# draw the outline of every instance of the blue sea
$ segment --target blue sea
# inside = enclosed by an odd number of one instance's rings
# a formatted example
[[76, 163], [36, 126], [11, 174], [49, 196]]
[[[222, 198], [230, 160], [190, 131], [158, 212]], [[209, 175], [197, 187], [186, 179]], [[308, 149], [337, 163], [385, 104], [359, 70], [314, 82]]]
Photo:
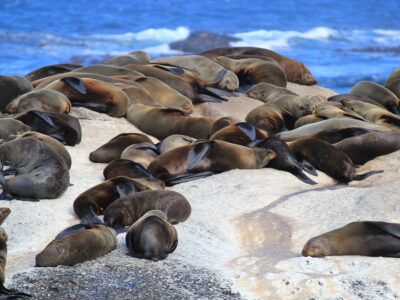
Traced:
[[11, 75], [23, 75], [41, 66], [78, 60], [86, 64], [103, 60], [108, 56], [113, 56], [140, 49], [147, 51], [153, 57], [182, 54], [169, 48], [169, 43], [187, 38], [191, 32], [202, 31], [231, 35], [241, 40], [230, 44], [234, 46], [254, 46], [268, 48], [288, 57], [301, 61], [309, 68], [319, 84], [340, 92], [347, 92], [357, 81], [366, 80], [383, 83], [392, 71], [400, 66], [400, 24], [398, 15], [400, 4], [399, 0], [365, 0], [338, 0], [334, 1], [320, 0], [247, 1], [237, 0], [213, 1], [209, 0], [197, 1], [164, 0], [160, 1], [94, 0], [79, 1], [51, 0], [0, 0], [0, 74]]

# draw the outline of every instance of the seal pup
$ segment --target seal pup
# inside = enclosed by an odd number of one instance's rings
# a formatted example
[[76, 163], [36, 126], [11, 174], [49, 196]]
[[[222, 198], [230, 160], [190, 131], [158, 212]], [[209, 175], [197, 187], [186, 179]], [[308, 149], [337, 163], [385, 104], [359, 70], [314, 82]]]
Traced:
[[176, 248], [178, 243], [178, 237], [176, 229], [167, 221], [167, 217], [165, 213], [159, 210], [151, 210], [147, 212], [133, 224], [129, 228], [126, 235], [126, 245], [132, 255], [136, 257], [143, 258], [156, 261], [165, 259], [169, 253], [173, 252]]
[[[33, 137], [23, 137], [0, 145], [0, 184], [3, 188], [3, 192], [6, 197], [10, 199], [16, 198], [21, 200], [44, 199], [51, 199], [58, 198], [67, 189], [69, 182], [69, 172], [65, 161], [58, 153], [45, 143]], [[3, 172], [3, 165], [14, 167], [17, 175], [10, 178], [5, 178]]]
[[341, 103], [342, 100], [355, 100], [364, 102], [368, 103], [373, 104], [382, 108], [386, 108], [383, 105], [376, 101], [364, 95], [352, 94], [349, 93], [345, 94], [340, 94], [331, 96], [328, 98], [328, 102], [334, 102]]
[[297, 94], [283, 87], [277, 86], [273, 84], [269, 83], [262, 82], [255, 85], [246, 91], [246, 93], [249, 97], [257, 99], [263, 101], [264, 103], [268, 103], [268, 102], [277, 98], [283, 95], [297, 95]]
[[320, 235], [307, 241], [302, 251], [302, 256], [322, 257], [334, 255], [355, 255], [372, 256], [395, 257], [400, 257], [400, 224], [383, 222], [369, 221], [363, 221], [359, 222], [352, 222], [342, 227]]
[[165, 181], [167, 185], [171, 185], [191, 180], [234, 169], [251, 169], [262, 168], [268, 164], [276, 155], [272, 150], [257, 148], [251, 148], [219, 140], [201, 141], [188, 145], [179, 147], [166, 152], [155, 158], [149, 166], [147, 170], [157, 178]]
[[132, 178], [153, 178], [155, 177], [151, 174], [140, 164], [127, 159], [118, 158], [113, 160], [107, 165], [103, 171], [104, 178], [107, 180], [113, 178], [120, 176], [124, 176]]
[[120, 176], [105, 181], [90, 188], [81, 194], [74, 200], [73, 207], [75, 214], [80, 218], [82, 223], [87, 224], [104, 224], [101, 220], [97, 218], [97, 215], [101, 215], [110, 203], [120, 198], [140, 191], [162, 189], [164, 188], [164, 184], [156, 179], [136, 179]]
[[57, 238], [48, 244], [42, 252], [35, 257], [36, 267], [51, 267], [59, 265], [66, 265], [71, 266], [88, 260], [92, 260], [108, 253], [117, 247], [117, 234], [113, 229], [103, 225], [97, 225], [81, 224], [80, 230]]
[[68, 64], [62, 63], [64, 64], [56, 64], [44, 66], [34, 70], [25, 75], [24, 77], [31, 82], [32, 82], [39, 79], [58, 74], [62, 73], [66, 73], [82, 67], [81, 65], [75, 64]]
[[142, 165], [145, 168], [149, 167], [148, 166], [159, 154], [158, 148], [153, 144], [151, 143], [141, 143], [139, 144], [135, 144], [131, 145], [124, 149], [122, 153], [121, 154], [121, 159], [126, 159], [131, 160]]
[[166, 214], [168, 223], [175, 224], [185, 221], [190, 215], [191, 211], [191, 207], [187, 199], [182, 195], [174, 191], [164, 190], [148, 190], [126, 196], [115, 201], [108, 206], [104, 212], [104, 220], [105, 224], [114, 228], [118, 228], [131, 225], [135, 222], [149, 210], [160, 210]]
[[213, 134], [209, 139], [212, 140], [221, 140], [240, 145], [251, 147], [253, 146], [258, 142], [266, 138], [268, 136], [263, 132], [256, 128], [251, 124], [247, 122], [241, 122], [236, 124], [225, 127]]
[[123, 133], [114, 137], [109, 141], [95, 150], [90, 153], [89, 156], [90, 161], [97, 163], [108, 163], [114, 159], [120, 157], [123, 150], [127, 147], [133, 144], [144, 143], [152, 143], [151, 139], [147, 135], [140, 133]]
[[269, 57], [274, 59], [280, 63], [285, 72], [288, 81], [301, 84], [308, 85], [313, 85], [317, 83], [317, 81], [312, 75], [309, 69], [302, 63], [297, 61], [281, 55], [268, 49], [253, 47], [220, 47], [203, 52], [198, 55], [201, 55], [210, 58], [218, 56], [235, 55], [243, 55], [260, 56]]
[[19, 76], [12, 76], [0, 75], [0, 111], [5, 113], [5, 107], [15, 98], [32, 90], [32, 85], [28, 80], [23, 77]]
[[347, 184], [349, 182], [353, 180], [362, 180], [372, 175], [383, 172], [383, 170], [376, 170], [364, 173], [365, 174], [356, 174], [356, 170], [350, 158], [340, 149], [324, 141], [316, 139], [300, 139], [289, 144], [289, 148], [296, 158], [298, 160], [304, 165], [313, 166], [317, 169], [322, 171], [328, 175], [341, 183]]

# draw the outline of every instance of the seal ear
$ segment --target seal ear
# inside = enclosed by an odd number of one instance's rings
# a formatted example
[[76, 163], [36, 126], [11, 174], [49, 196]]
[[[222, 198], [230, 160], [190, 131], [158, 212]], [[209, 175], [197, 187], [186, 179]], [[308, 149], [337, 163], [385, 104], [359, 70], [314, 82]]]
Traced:
[[251, 123], [247, 122], [240, 122], [242, 123], [237, 123], [236, 126], [244, 133], [248, 136], [251, 141], [255, 141], [256, 137], [256, 130], [254, 126]]
[[55, 126], [54, 122], [52, 120], [49, 116], [42, 112], [36, 110], [32, 110], [28, 112], [28, 113], [32, 114], [41, 119], [47, 124], [52, 127], [54, 128]]
[[400, 224], [396, 224], [384, 222], [366, 221], [364, 223], [375, 227], [395, 237], [400, 239]]
[[187, 161], [187, 166], [188, 164], [187, 170], [192, 170], [209, 152], [212, 145], [213, 141], [206, 141], [208, 142], [199, 143], [194, 145], [190, 150], [188, 154]]
[[66, 83], [66, 84], [79, 93], [85, 95], [87, 92], [85, 83], [79, 78], [75, 77], [65, 77], [60, 80]]

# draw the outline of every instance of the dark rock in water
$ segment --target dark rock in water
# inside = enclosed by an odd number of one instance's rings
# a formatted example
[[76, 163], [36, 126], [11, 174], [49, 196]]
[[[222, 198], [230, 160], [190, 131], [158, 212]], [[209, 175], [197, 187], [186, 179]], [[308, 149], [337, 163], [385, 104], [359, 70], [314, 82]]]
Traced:
[[220, 47], [230, 46], [229, 43], [241, 40], [227, 35], [221, 35], [208, 32], [193, 32], [188, 38], [184, 40], [170, 43], [169, 45], [172, 50], [178, 50], [182, 51], [186, 53], [194, 53], [203, 52], [210, 49]]

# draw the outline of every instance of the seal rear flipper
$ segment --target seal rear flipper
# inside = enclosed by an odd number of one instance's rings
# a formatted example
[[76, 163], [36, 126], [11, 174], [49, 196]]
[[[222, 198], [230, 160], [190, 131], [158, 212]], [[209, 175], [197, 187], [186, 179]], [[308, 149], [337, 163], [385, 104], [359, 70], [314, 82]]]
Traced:
[[166, 184], [167, 186], [171, 186], [177, 184], [194, 180], [210, 176], [216, 173], [209, 171], [203, 171], [205, 172], [195, 173], [189, 173], [178, 175], [169, 175], [164, 178], [162, 178]]
[[89, 229], [92, 227], [91, 225], [87, 224], [80, 223], [67, 228], [58, 234], [55, 238], [56, 239], [57, 239], [70, 234], [76, 232], [84, 230]]
[[356, 180], [359, 181], [364, 179], [372, 175], [382, 173], [385, 171], [383, 170], [373, 170], [362, 174], [358, 174], [354, 176], [353, 176], [352, 180]]
[[97, 112], [104, 113], [108, 113], [109, 111], [109, 109], [106, 104], [101, 103], [87, 102], [79, 102], [73, 101], [75, 102], [71, 102], [73, 107], [83, 107]]
[[312, 185], [316, 185], [318, 183], [314, 181], [307, 176], [302, 172], [301, 172], [297, 174], [292, 174], [295, 176], [300, 180], [308, 184]]
[[209, 152], [212, 145], [213, 141], [206, 141], [208, 142], [199, 143], [194, 145], [189, 151], [187, 159], [187, 170], [189, 171], [193, 169]]
[[310, 174], [314, 176], [318, 176], [318, 175], [315, 168], [311, 163], [306, 160], [304, 160], [300, 162], [300, 164], [303, 170]]
[[[400, 224], [389, 223], [385, 222], [369, 221], [365, 221], [364, 223], [375, 227], [383, 231], [388, 234], [400, 239]], [[396, 253], [399, 254], [400, 254], [400, 253]]]
[[28, 294], [12, 289], [7, 289], [1, 282], [0, 287], [0, 296], [1, 294], [0, 299], [20, 299], [31, 298], [32, 296]]
[[79, 93], [85, 95], [87, 92], [85, 83], [80, 78], [74, 77], [65, 77], [60, 80], [66, 83], [66, 84]]
[[235, 125], [244, 133], [248, 136], [251, 141], [255, 141], [256, 139], [256, 130], [254, 126], [251, 123], [247, 122], [242, 122]]
[[28, 112], [28, 113], [32, 114], [41, 119], [47, 124], [53, 128], [55, 127], [55, 125], [51, 118], [46, 114], [42, 112], [36, 110], [32, 110]]

